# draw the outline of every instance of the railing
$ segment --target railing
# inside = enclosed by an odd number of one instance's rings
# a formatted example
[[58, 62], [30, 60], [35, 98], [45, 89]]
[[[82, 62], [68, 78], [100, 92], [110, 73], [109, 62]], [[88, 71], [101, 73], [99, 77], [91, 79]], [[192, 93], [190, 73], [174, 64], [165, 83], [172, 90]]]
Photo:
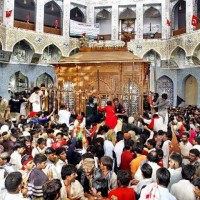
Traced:
[[125, 42], [129, 42], [130, 40], [135, 39], [135, 33], [119, 33], [119, 39]]
[[60, 28], [56, 28], [52, 27], [44, 26], [44, 32], [47, 33], [58, 35], [62, 35], [62, 30]]
[[173, 36], [181, 35], [182, 34], [186, 33], [186, 28], [183, 28], [173, 31]]
[[31, 23], [24, 22], [16, 20], [14, 20], [14, 27], [19, 28], [30, 30], [33, 30], [34, 32], [35, 28], [35, 24]]
[[160, 33], [145, 33], [147, 34], [143, 34], [143, 39], [161, 39], [162, 38], [162, 34]]

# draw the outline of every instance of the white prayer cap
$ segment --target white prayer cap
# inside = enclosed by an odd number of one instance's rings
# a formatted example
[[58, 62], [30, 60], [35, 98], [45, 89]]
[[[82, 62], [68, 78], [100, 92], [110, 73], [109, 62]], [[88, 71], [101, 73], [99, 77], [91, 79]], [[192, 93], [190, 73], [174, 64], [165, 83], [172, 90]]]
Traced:
[[134, 118], [135, 117], [131, 116], [128, 118], [128, 123], [130, 124], [134, 122]]
[[1, 134], [5, 132], [9, 132], [9, 126], [7, 125], [3, 125], [0, 130], [0, 132]]
[[30, 133], [27, 131], [23, 131], [23, 135], [24, 137], [29, 136], [30, 136]]

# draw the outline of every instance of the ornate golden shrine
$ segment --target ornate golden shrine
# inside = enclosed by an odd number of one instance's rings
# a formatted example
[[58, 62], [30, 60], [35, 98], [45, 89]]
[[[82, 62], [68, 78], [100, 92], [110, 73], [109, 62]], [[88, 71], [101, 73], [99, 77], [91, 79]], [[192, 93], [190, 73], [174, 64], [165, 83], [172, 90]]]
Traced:
[[[105, 105], [106, 100], [118, 97], [123, 104], [128, 113], [131, 114], [134, 112], [142, 112], [143, 94], [149, 91], [149, 63], [135, 56], [124, 48], [114, 49], [116, 48], [108, 49], [91, 49], [87, 48], [79, 50], [80, 52], [67, 58], [62, 59], [59, 64], [55, 64], [58, 80], [59, 90], [58, 95], [60, 104], [62, 103], [66, 104], [77, 112], [85, 111], [85, 105], [86, 101], [90, 95], [99, 96], [101, 100], [101, 104]], [[75, 102], [74, 109], [71, 102], [71, 101]]]

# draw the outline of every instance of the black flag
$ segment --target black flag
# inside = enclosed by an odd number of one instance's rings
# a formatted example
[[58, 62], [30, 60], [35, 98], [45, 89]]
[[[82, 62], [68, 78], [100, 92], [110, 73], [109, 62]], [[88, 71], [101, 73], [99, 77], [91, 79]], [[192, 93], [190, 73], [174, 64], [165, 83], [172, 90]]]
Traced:
[[185, 102], [181, 97], [177, 96], [177, 107], [183, 102]]

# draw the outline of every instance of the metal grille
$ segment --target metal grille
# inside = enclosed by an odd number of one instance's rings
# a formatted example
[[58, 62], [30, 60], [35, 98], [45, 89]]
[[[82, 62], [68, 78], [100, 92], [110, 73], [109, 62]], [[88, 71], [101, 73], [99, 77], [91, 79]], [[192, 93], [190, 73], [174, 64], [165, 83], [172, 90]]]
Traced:
[[139, 89], [137, 85], [132, 81], [130, 81], [125, 85], [124, 89], [123, 98], [123, 105], [128, 115], [132, 115], [134, 113], [138, 113], [139, 99]]

